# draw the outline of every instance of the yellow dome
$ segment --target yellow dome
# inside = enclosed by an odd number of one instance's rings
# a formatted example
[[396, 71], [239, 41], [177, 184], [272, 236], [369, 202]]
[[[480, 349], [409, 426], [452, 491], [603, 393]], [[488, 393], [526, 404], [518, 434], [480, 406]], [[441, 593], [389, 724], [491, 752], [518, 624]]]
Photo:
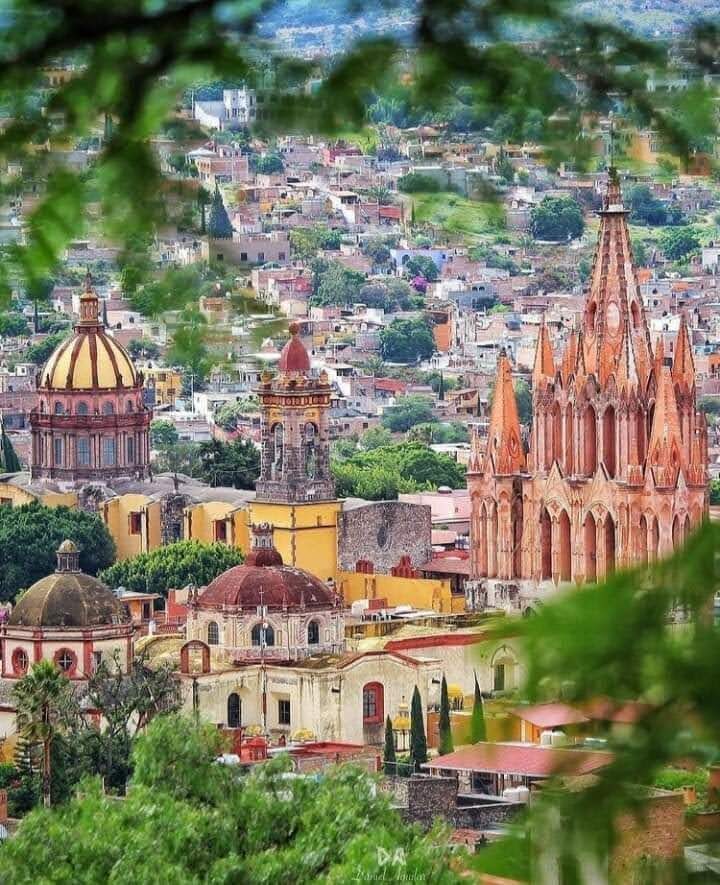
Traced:
[[137, 383], [137, 375], [130, 356], [121, 345], [105, 333], [102, 327], [83, 328], [78, 326], [75, 335], [58, 346], [47, 362], [42, 373], [41, 387], [62, 390], [71, 390], [133, 388]]

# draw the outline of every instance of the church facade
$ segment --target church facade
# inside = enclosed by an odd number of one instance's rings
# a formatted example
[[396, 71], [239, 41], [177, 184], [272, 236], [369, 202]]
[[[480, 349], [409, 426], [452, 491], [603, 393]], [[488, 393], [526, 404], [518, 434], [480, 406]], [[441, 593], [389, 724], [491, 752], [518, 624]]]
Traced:
[[588, 293], [580, 326], [570, 334], [563, 354], [555, 355], [545, 325], [540, 328], [533, 373], [533, 419], [528, 446], [524, 445], [508, 358], [500, 356], [487, 441], [474, 440], [468, 476], [472, 507], [470, 607], [499, 604], [517, 607], [522, 597], [564, 582], [595, 582], [618, 568], [637, 566], [673, 552], [707, 513], [707, 432], [704, 416], [698, 411], [691, 340], [683, 317], [671, 359], [663, 353], [662, 340], [653, 348], [638, 285], [624, 206], [616, 173], [611, 169]]

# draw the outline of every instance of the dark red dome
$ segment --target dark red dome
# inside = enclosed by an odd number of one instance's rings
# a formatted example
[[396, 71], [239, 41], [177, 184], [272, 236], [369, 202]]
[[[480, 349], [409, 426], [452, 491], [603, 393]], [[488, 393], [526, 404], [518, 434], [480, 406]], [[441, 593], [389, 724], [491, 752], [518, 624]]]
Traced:
[[252, 549], [246, 558], [245, 565], [262, 567], [275, 566], [283, 566], [283, 559], [279, 552], [273, 547], [258, 547]]
[[232, 568], [215, 578], [200, 596], [198, 602], [199, 608], [219, 608], [227, 606], [254, 611], [261, 604], [276, 610], [286, 607], [292, 609], [304, 608], [314, 610], [333, 608], [336, 603], [336, 593], [320, 580], [309, 573], [297, 568], [280, 565], [251, 564], [252, 554], [259, 554], [258, 559], [264, 561], [274, 550], [257, 550], [250, 553], [247, 563]]
[[299, 328], [296, 323], [291, 323], [289, 329], [291, 337], [282, 350], [279, 362], [279, 370], [282, 372], [308, 372], [310, 369], [310, 359], [307, 351], [302, 342], [298, 336]]

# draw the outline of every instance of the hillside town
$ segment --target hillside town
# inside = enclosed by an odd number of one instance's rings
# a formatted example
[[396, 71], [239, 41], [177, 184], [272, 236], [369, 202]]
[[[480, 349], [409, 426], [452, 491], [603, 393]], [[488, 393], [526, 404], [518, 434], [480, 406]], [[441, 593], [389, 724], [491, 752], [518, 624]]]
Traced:
[[[374, 776], [379, 792], [404, 820], [468, 858], [488, 857], [535, 805], [557, 789], [564, 798], [620, 772], [642, 815], [617, 810], [600, 879], [633, 882], [637, 864], [683, 864], [696, 875], [718, 872], [712, 829], [720, 827], [720, 764], [678, 744], [650, 781], [628, 782], [629, 770], [618, 767], [635, 731], [662, 714], [666, 700], [629, 680], [583, 698], [569, 677], [525, 693], [540, 665], [533, 661], [526, 626], [540, 622], [559, 600], [622, 591], [705, 538], [720, 503], [720, 183], [718, 141], [699, 146], [684, 162], [672, 154], [658, 131], [637, 125], [617, 108], [586, 119], [587, 165], [550, 161], [540, 120], [527, 122], [522, 139], [506, 119], [485, 128], [456, 120], [404, 121], [383, 97], [361, 130], [331, 136], [264, 133], [272, 99], [267, 91], [245, 82], [193, 83], [161, 131], [148, 141], [161, 174], [164, 222], [133, 249], [103, 225], [101, 203], [88, 203], [83, 235], [64, 246], [53, 274], [12, 285], [0, 317], [0, 839], [20, 841], [36, 805], [68, 802], [78, 789], [66, 756], [51, 748], [50, 731], [30, 727], [26, 688], [38, 673], [62, 678], [79, 717], [70, 726], [59, 711], [52, 728], [54, 748], [98, 739], [89, 772], [102, 778], [104, 795], [134, 797], [133, 754], [176, 715], [221, 738], [212, 761], [246, 780], [285, 758], [287, 777], [307, 785], [348, 764]], [[0, 256], [28, 246], [50, 180], [41, 181], [0, 151]], [[90, 174], [113, 137], [113, 118], [98, 116], [91, 137], [58, 144], [50, 135], [37, 149], [56, 173]], [[453, 872], [479, 882], [559, 882], [560, 854], [543, 856], [536, 873], [483, 878], [470, 861], [453, 860]], [[686, 595], [656, 578], [671, 596], [661, 629], [678, 636], [694, 622]], [[689, 66], [652, 83], [652, 90], [689, 96], [703, 77]], [[82, 69], [60, 60], [43, 71], [46, 92], [74, 81]]]

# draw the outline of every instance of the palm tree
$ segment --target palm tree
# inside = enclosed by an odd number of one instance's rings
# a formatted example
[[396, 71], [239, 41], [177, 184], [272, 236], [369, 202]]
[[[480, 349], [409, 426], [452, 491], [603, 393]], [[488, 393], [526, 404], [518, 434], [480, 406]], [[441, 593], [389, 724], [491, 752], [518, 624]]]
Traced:
[[31, 743], [42, 744], [43, 750], [42, 773], [42, 784], [43, 804], [48, 808], [51, 803], [51, 769], [50, 758], [52, 741], [61, 729], [63, 721], [69, 713], [73, 700], [73, 693], [69, 679], [50, 661], [44, 660], [35, 664], [28, 675], [22, 678], [13, 689], [16, 709], [16, 721], [19, 734]]

